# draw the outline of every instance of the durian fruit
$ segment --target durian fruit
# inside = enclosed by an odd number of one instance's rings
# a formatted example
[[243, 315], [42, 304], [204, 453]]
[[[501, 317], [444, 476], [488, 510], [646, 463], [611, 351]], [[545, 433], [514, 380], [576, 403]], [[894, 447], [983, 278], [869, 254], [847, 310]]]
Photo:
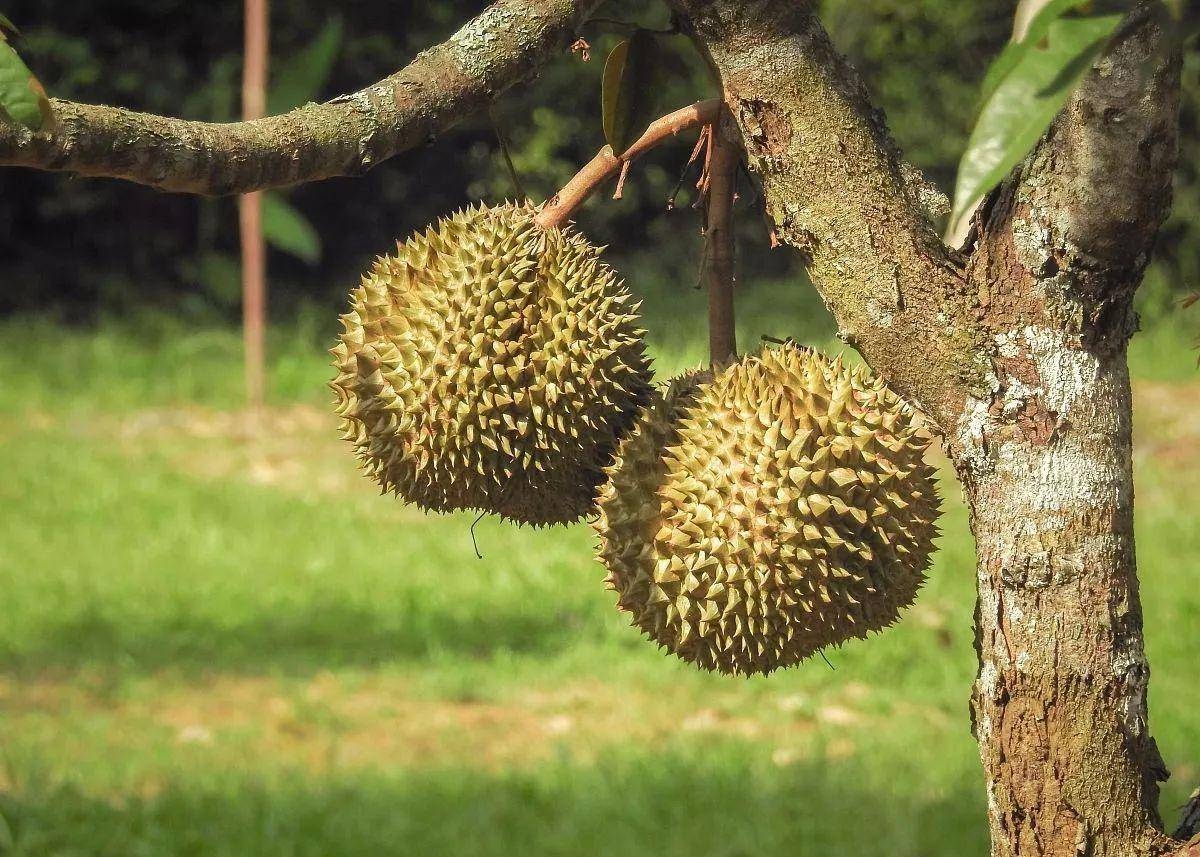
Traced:
[[351, 297], [352, 309], [340, 318], [345, 329], [332, 353], [338, 374], [331, 387], [337, 392], [344, 437], [352, 442], [367, 472], [387, 491], [433, 512], [472, 509], [535, 525], [574, 521], [594, 510], [595, 493], [620, 437], [628, 430], [650, 391], [650, 374], [634, 300], [594, 246], [572, 229], [542, 229], [532, 221], [536, 210], [523, 204], [463, 209], [400, 245], [393, 255], [378, 258]]
[[939, 510], [934, 469], [923, 460], [929, 441], [923, 418], [864, 367], [852, 368], [811, 350], [787, 345], [749, 356], [711, 373], [684, 376], [654, 398], [620, 446], [599, 501], [599, 556], [609, 571], [606, 581], [635, 625], [661, 646], [701, 668], [732, 674], [766, 673], [798, 663], [822, 649], [887, 627], [914, 599], [929, 563]]

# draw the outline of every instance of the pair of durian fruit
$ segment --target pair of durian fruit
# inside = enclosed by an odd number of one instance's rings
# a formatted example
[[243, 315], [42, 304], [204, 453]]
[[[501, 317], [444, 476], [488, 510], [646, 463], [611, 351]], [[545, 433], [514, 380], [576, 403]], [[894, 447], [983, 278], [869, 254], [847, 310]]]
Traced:
[[535, 526], [593, 518], [608, 584], [635, 625], [664, 648], [701, 667], [731, 674], [767, 673], [892, 624], [915, 596], [928, 567], [939, 504], [920, 415], [867, 370], [788, 343], [727, 364], [688, 373], [654, 389], [634, 300], [594, 246], [573, 229], [539, 227], [532, 206], [508, 204], [461, 210], [377, 260], [355, 292], [334, 352], [342, 431], [381, 488], [431, 511], [479, 510]]

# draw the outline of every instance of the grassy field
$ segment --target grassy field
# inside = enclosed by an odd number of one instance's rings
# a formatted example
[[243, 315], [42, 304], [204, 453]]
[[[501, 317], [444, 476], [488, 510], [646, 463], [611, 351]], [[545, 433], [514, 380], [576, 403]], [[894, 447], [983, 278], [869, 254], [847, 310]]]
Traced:
[[[927, 588], [901, 625], [867, 643], [855, 643], [801, 668], [750, 681], [709, 676], [658, 653], [614, 609], [586, 527], [533, 532], [486, 519], [475, 529], [484, 560], [474, 557], [468, 516], [428, 517], [377, 495], [357, 471], [328, 411], [323, 325], [300, 322], [273, 337], [272, 402], [263, 430], [252, 432], [236, 409], [239, 379], [237, 335], [162, 323], [71, 333], [44, 322], [12, 321], [0, 332], [0, 855], [661, 855], [836, 855], [886, 850], [891, 857], [976, 854], [985, 851], [983, 792], [966, 710], [972, 677], [973, 553], [958, 488], [947, 474], [945, 536]], [[1199, 779], [1200, 691], [1192, 677], [1200, 595], [1193, 558], [1200, 552], [1200, 515], [1191, 501], [1200, 487], [1200, 388], [1184, 335], [1164, 328], [1137, 345], [1139, 546], [1152, 681], [1152, 722], [1173, 776], [1163, 802], [1169, 814]], [[744, 306], [743, 343], [765, 332], [825, 341], [830, 332], [812, 305], [783, 306], [751, 293]], [[689, 338], [666, 322], [691, 306], [650, 306], [654, 348], [665, 371], [697, 358]], [[782, 314], [815, 320], [783, 331], [766, 326]]]

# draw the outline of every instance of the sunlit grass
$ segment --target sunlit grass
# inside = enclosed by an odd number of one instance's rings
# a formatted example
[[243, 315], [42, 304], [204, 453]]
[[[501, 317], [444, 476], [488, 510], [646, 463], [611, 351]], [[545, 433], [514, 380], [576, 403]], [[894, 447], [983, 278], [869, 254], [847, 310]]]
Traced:
[[[237, 335], [231, 331], [124, 327], [82, 333], [20, 320], [0, 329], [0, 853], [30, 855], [614, 854], [721, 855], [865, 853], [885, 843], [893, 855], [968, 854], [984, 851], [983, 796], [966, 710], [972, 677], [973, 549], [957, 487], [947, 474], [945, 535], [928, 586], [904, 621], [884, 634], [830, 653], [834, 671], [819, 661], [763, 679], [737, 680], [703, 674], [655, 650], [614, 610], [585, 525], [536, 532], [485, 519], [475, 529], [484, 560], [475, 558], [468, 516], [427, 517], [379, 496], [358, 476], [327, 412], [325, 327], [300, 325], [272, 335], [272, 408], [263, 434], [251, 435], [229, 411], [241, 401]], [[1200, 741], [1200, 692], [1190, 680], [1194, 642], [1186, 635], [1200, 611], [1192, 558], [1200, 551], [1197, 521], [1194, 389], [1155, 384], [1138, 388], [1139, 560], [1152, 665], [1152, 721], [1160, 746], [1175, 772], [1163, 809], [1178, 804], [1200, 775], [1184, 764]], [[672, 325], [673, 301], [647, 307], [654, 353], [665, 373], [700, 359], [695, 335]], [[782, 314], [766, 292], [744, 301], [743, 342], [764, 333], [829, 341], [828, 324], [780, 330]], [[1191, 359], [1183, 336], [1148, 337], [1133, 364], [1142, 377], [1180, 377], [1175, 365]]]

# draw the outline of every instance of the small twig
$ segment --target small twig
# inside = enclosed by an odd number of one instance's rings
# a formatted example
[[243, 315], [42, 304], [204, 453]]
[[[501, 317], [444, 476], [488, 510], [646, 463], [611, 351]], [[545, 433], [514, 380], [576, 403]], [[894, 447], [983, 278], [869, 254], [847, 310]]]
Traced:
[[622, 198], [623, 188], [630, 169], [631, 161], [624, 161], [620, 170], [615, 190], [613, 196], [614, 201]]
[[582, 37], [578, 37], [570, 46], [572, 53], [579, 53], [583, 62], [590, 62], [590, 53], [591, 45]]
[[705, 143], [705, 157], [703, 170], [696, 186], [699, 191], [702, 199], [707, 194], [710, 182], [713, 165], [714, 144], [715, 130], [711, 124], [708, 128]]
[[689, 166], [699, 158], [701, 152], [705, 149], [705, 145], [711, 132], [711, 124], [705, 124], [702, 127], [696, 143], [691, 153], [687, 162]]
[[519, 202], [527, 199], [514, 164], [506, 138], [501, 125], [494, 110], [489, 108], [488, 116], [492, 125], [512, 183]]
[[649, 126], [642, 136], [618, 157], [606, 146], [586, 165], [550, 200], [544, 205], [534, 220], [544, 228], [559, 226], [570, 218], [571, 214], [605, 181], [619, 172], [625, 163], [631, 162], [653, 147], [685, 130], [713, 121], [722, 103], [718, 98], [693, 104], [658, 119]]
[[676, 200], [679, 193], [691, 167], [697, 159], [704, 146], [705, 139], [710, 127], [709, 125], [702, 126], [695, 146], [681, 171], [676, 184], [667, 202], [667, 210], [674, 210]]
[[486, 513], [485, 511], [480, 511], [479, 515], [474, 520], [469, 530], [474, 550], [478, 559], [482, 560], [484, 558], [479, 549], [478, 546], [475, 535], [475, 529], [478, 524], [482, 520]]
[[696, 278], [693, 286], [693, 290], [700, 291], [704, 283], [704, 277], [707, 270], [710, 245], [709, 237], [706, 229], [702, 229], [701, 234], [703, 238], [702, 252], [696, 274]]
[[836, 667], [831, 663], [825, 654], [823, 650], [818, 650], [818, 652], [827, 665], [832, 671], [836, 671]]
[[744, 179], [750, 191], [749, 197], [745, 207], [753, 207], [759, 203], [761, 199], [760, 190], [745, 162], [739, 161], [739, 166], [738, 175]]

